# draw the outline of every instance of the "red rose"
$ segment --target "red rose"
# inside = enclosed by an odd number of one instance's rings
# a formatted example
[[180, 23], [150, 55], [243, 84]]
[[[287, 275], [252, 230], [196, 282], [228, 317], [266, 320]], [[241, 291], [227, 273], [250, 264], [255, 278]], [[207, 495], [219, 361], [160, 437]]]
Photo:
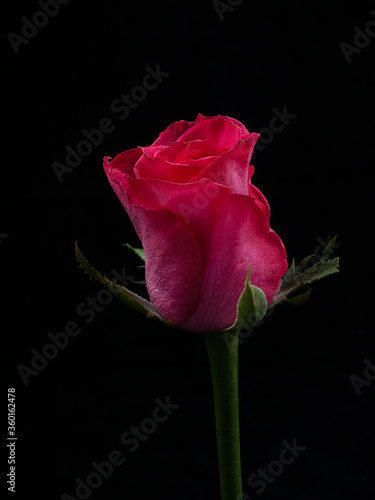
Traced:
[[237, 304], [244, 287], [248, 271], [251, 264], [251, 284], [261, 288], [270, 304], [280, 286], [281, 280], [287, 269], [286, 254], [282, 241], [269, 226], [270, 209], [266, 199], [250, 180], [254, 170], [249, 164], [252, 152], [259, 134], [251, 133], [238, 121], [229, 117], [206, 117], [199, 114], [194, 122], [179, 121], [168, 126], [151, 146], [135, 148], [119, 154], [112, 160], [108, 157], [104, 157], [104, 168], [110, 183], [127, 212], [143, 245], [145, 257], [147, 287], [150, 299], [157, 311], [174, 325], [192, 331], [217, 331], [231, 326], [236, 320]]

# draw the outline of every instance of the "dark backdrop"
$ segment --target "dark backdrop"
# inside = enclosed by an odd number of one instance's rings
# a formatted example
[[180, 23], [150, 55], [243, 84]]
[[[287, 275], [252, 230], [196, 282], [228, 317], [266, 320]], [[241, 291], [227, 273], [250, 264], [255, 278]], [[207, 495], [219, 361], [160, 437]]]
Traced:
[[[103, 289], [79, 269], [74, 252], [75, 241], [93, 266], [110, 276], [112, 268], [143, 279], [138, 261], [122, 244], [139, 245], [136, 234], [103, 173], [102, 159], [138, 145], [149, 145], [168, 124], [181, 119], [194, 120], [197, 114], [233, 116], [251, 131], [264, 130], [254, 160], [254, 181], [272, 205], [271, 227], [282, 237], [290, 259], [301, 260], [338, 232], [335, 255], [340, 257], [340, 273], [315, 284], [310, 299], [301, 306], [282, 305], [240, 346], [239, 361], [242, 463], [245, 498], [316, 500], [374, 499], [374, 371], [367, 366], [375, 360], [372, 314], [372, 184], [374, 160], [374, 106], [375, 4], [364, 1], [355, 6], [352, 2], [231, 2], [233, 6], [209, 2], [132, 2], [71, 0], [57, 9], [48, 4], [52, 16], [34, 16], [43, 9], [36, 1], [9, 5], [4, 29], [3, 96], [5, 103], [1, 206], [0, 245], [5, 384], [16, 389], [16, 498], [59, 499], [65, 493], [76, 499], [76, 477], [86, 483], [94, 462], [101, 463], [116, 449], [125, 460], [86, 497], [94, 499], [219, 499], [219, 488], [211, 382], [204, 342], [201, 335], [165, 329], [115, 300], [89, 316], [79, 315], [80, 306]], [[59, 183], [52, 162], [65, 163], [67, 145], [75, 150], [87, 131], [97, 128], [103, 119], [111, 119], [112, 129]], [[123, 433], [151, 418], [157, 399], [167, 400], [179, 407], [133, 452], [119, 441]], [[125, 116], [113, 110], [114, 101], [141, 84], [148, 68], [157, 69], [168, 74]], [[278, 459], [286, 444], [295, 441], [304, 448], [294, 462], [275, 472], [265, 490], [247, 484], [247, 477]], [[81, 332], [36, 372], [19, 373], [31, 368], [34, 355], [42, 352], [52, 335], [62, 332], [73, 321]], [[283, 130], [267, 135], [275, 110], [293, 115]], [[34, 19], [40, 28], [21, 27]]]

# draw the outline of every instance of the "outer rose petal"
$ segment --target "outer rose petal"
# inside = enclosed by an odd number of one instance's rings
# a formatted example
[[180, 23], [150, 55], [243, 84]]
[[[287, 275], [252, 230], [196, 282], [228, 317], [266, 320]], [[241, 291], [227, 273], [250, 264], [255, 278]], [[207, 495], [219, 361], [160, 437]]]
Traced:
[[251, 283], [262, 289], [269, 304], [279, 288], [281, 280], [287, 269], [286, 254], [285, 249], [280, 239], [275, 232], [269, 229], [268, 221], [263, 212], [254, 200], [241, 195], [229, 195], [223, 202], [215, 224], [209, 228], [211, 239], [211, 243], [205, 259], [204, 278], [199, 306], [194, 313], [182, 327], [188, 330], [197, 331], [218, 331], [234, 324], [237, 312], [236, 308], [240, 296], [244, 288], [246, 277], [250, 264], [252, 265], [251, 276]]
[[237, 125], [240, 128], [242, 136], [241, 138], [242, 140], [247, 139], [249, 135], [251, 135], [244, 125], [239, 121], [233, 118], [225, 116], [225, 118], [231, 121]]
[[128, 214], [142, 243], [145, 255], [146, 267], [146, 280], [148, 292], [152, 303], [165, 320], [171, 320], [174, 325], [180, 325], [191, 316], [199, 304], [202, 279], [202, 267], [199, 249], [189, 231], [181, 225], [176, 215], [165, 209], [148, 210], [138, 206], [130, 206], [126, 190], [128, 177], [111, 168], [113, 161], [109, 162], [107, 157], [104, 162], [104, 168], [111, 185]]
[[188, 230], [183, 227], [176, 216], [171, 212], [167, 210], [149, 211], [135, 206], [133, 210], [139, 210], [137, 225], [142, 227], [143, 238], [142, 243], [145, 254], [146, 270], [145, 275], [149, 297], [156, 310], [167, 320], [171, 320], [174, 325], [181, 325], [190, 317], [199, 305], [202, 280], [202, 267], [199, 249]]
[[[133, 170], [134, 166], [138, 160], [142, 155], [142, 148], [134, 148], [119, 154], [111, 161], [110, 166], [111, 164], [111, 169], [115, 169], [124, 174], [127, 174], [133, 176]], [[104, 157], [104, 166], [109, 162], [110, 157]]]
[[200, 251], [203, 267], [205, 263], [206, 249], [208, 245], [211, 232], [207, 230], [210, 225], [216, 223], [216, 219], [222, 199], [231, 193], [229, 188], [216, 184], [209, 180], [204, 179], [196, 183], [183, 184], [184, 185], [161, 181], [156, 179], [132, 179], [128, 179], [127, 195], [130, 205], [135, 206], [139, 206], [149, 210], [158, 210], [166, 208], [179, 217], [180, 222], [189, 230], [197, 244]]
[[251, 197], [255, 199], [259, 206], [263, 211], [265, 215], [269, 220], [270, 216], [270, 207], [268, 202], [264, 196], [258, 188], [251, 184], [249, 184], [248, 192], [250, 197]]

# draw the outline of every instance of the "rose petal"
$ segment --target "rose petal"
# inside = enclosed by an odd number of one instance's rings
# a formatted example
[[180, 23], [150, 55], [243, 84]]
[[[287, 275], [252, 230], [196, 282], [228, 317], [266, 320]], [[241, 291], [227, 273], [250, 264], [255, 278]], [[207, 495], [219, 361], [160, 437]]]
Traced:
[[178, 138], [178, 142], [188, 142], [201, 139], [209, 140], [220, 146], [224, 146], [230, 149], [241, 139], [241, 131], [238, 126], [229, 120], [226, 120], [220, 115], [214, 118], [200, 121], [190, 128]]
[[154, 146], [141, 148], [145, 155], [140, 158], [134, 168], [134, 174], [136, 178], [158, 179], [181, 183], [189, 182], [195, 176], [200, 173], [202, 168], [209, 166], [217, 157], [227, 150], [217, 145], [211, 141], [207, 140], [197, 140], [187, 143], [176, 142], [170, 146]]
[[179, 165], [169, 162], [158, 156], [151, 158], [143, 156], [137, 163], [134, 169], [134, 174], [137, 179], [156, 179], [179, 183], [185, 183], [189, 182], [191, 178], [197, 175], [201, 171], [201, 167], [193, 167], [189, 165]]
[[224, 118], [229, 120], [235, 124], [240, 128], [241, 132], [241, 139], [244, 140], [246, 139], [251, 135], [244, 125], [239, 121], [233, 118], [226, 116]]
[[191, 127], [194, 125], [194, 122], [188, 122], [183, 120], [172, 123], [168, 127], [162, 132], [161, 132], [156, 140], [151, 146], [158, 146], [162, 145], [169, 146], [174, 142], [184, 133]]
[[[230, 121], [234, 124], [240, 129], [241, 133], [241, 139], [243, 140], [248, 139], [248, 138], [250, 134], [249, 132], [243, 124], [239, 121], [235, 119], [228, 116], [223, 116], [224, 119]], [[199, 112], [196, 119], [196, 123], [197, 123], [204, 120], [216, 118], [215, 116], [209, 116], [209, 117], [202, 115]]]
[[238, 300], [244, 288], [246, 276], [250, 265], [252, 265], [251, 276], [251, 283], [264, 291], [269, 305], [280, 286], [281, 280], [287, 269], [286, 254], [284, 246], [276, 233], [269, 229], [268, 220], [261, 209], [253, 199], [240, 195], [229, 195], [222, 201], [216, 222], [212, 220], [208, 229], [210, 236], [205, 258], [204, 277], [201, 293], [201, 301], [196, 311], [182, 327], [194, 331], [218, 331], [234, 324], [237, 312], [236, 308]]
[[104, 165], [110, 164], [112, 170], [115, 169], [122, 173], [127, 174], [133, 176], [133, 170], [134, 166], [138, 160], [142, 155], [142, 148], [135, 148], [118, 154], [111, 162], [109, 156], [104, 157]]
[[180, 325], [192, 315], [198, 306], [200, 299], [200, 292], [202, 281], [202, 266], [199, 250], [190, 232], [181, 225], [176, 215], [167, 210], [150, 211], [136, 207], [140, 212], [138, 225], [140, 225], [145, 236], [142, 241], [145, 257], [146, 266], [145, 275], [149, 297], [156, 310], [167, 320], [171, 320], [174, 325]]
[[196, 140], [186, 143], [176, 142], [171, 148], [172, 152], [175, 146], [179, 146], [181, 148], [175, 158], [176, 161], [181, 156], [189, 158], [193, 158], [192, 153], [195, 152], [199, 152], [199, 156], [196, 158], [202, 158], [209, 157], [218, 156], [226, 152], [228, 148], [220, 146], [209, 140]]
[[227, 148], [221, 147], [208, 140], [197, 140], [186, 143], [180, 142], [176, 142], [162, 151], [158, 151], [155, 155], [172, 163], [203, 167], [207, 166], [218, 156], [226, 152]]
[[258, 188], [256, 188], [253, 184], [249, 184], [249, 191], [248, 189], [249, 196], [254, 198], [258, 204], [259, 206], [263, 211], [265, 216], [269, 219], [270, 217], [270, 207], [268, 201]]
[[152, 158], [152, 157], [159, 154], [166, 149], [168, 149], [168, 146], [161, 145], [163, 146], [151, 146], [141, 147], [143, 153]]
[[243, 141], [238, 141], [233, 148], [220, 156], [208, 167], [197, 174], [197, 176], [191, 179], [191, 182], [196, 182], [204, 178], [210, 179], [215, 182], [229, 187], [233, 193], [242, 194], [248, 194], [248, 182], [249, 164], [252, 153], [259, 134], [252, 133], [249, 138]]
[[129, 178], [111, 167], [112, 162], [105, 161], [104, 168], [111, 185], [128, 214], [141, 241], [145, 255], [147, 288], [151, 302], [166, 321], [171, 320], [174, 325], [180, 325], [190, 317], [199, 304], [202, 279], [202, 266], [199, 250], [190, 232], [180, 224], [178, 217], [168, 210], [155, 207], [152, 211], [139, 206], [132, 206], [129, 202], [128, 189]]

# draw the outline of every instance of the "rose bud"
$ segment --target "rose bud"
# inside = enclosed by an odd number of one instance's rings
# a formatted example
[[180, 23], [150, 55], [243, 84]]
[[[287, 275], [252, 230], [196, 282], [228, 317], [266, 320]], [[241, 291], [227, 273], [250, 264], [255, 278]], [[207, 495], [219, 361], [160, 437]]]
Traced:
[[238, 302], [245, 285], [247, 274], [251, 265], [251, 283], [263, 291], [269, 305], [279, 289], [282, 277], [287, 269], [286, 252], [280, 237], [269, 227], [270, 209], [264, 195], [250, 182], [254, 169], [249, 163], [259, 133], [250, 133], [239, 121], [226, 116], [208, 117], [199, 114], [194, 122], [178, 121], [168, 126], [150, 146], [136, 148], [118, 154], [112, 161], [110, 157], [104, 157], [104, 168], [110, 183], [130, 218], [142, 243], [145, 259], [145, 276], [149, 297], [154, 307], [166, 321], [170, 320], [174, 326], [197, 332], [217, 331], [230, 327], [236, 320]]

